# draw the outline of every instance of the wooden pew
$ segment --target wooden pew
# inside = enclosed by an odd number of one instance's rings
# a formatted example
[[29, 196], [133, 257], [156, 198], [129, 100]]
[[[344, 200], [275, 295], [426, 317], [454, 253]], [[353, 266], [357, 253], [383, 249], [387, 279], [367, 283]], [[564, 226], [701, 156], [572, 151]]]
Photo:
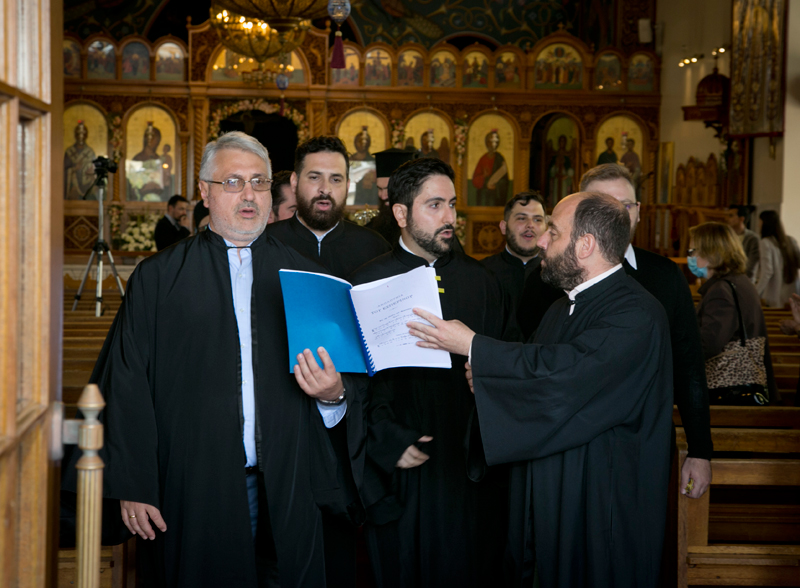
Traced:
[[[763, 486], [800, 488], [800, 461], [795, 454], [800, 454], [800, 430], [750, 429], [712, 428], [715, 454], [723, 452], [746, 453], [739, 457], [716, 457], [712, 460], [713, 485], [701, 499], [680, 498], [678, 508], [678, 586], [682, 588], [691, 585], [796, 586], [800, 586], [800, 536], [790, 544], [752, 543], [725, 544], [709, 541], [709, 516], [710, 496], [716, 488], [727, 486]], [[684, 429], [678, 429], [679, 467], [688, 455]]]
[[[712, 405], [710, 409], [710, 422], [712, 428], [727, 427], [800, 429], [800, 407], [748, 407]], [[683, 426], [678, 409], [673, 407], [673, 421], [677, 427]]]

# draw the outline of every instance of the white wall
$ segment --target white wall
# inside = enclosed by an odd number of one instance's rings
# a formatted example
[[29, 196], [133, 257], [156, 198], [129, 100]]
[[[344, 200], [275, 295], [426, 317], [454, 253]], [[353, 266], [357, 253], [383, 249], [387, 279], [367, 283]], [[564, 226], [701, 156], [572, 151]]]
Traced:
[[[675, 168], [680, 163], [686, 163], [691, 155], [704, 162], [713, 151], [718, 158], [725, 147], [714, 136], [714, 131], [698, 121], [684, 122], [682, 107], [695, 104], [695, 94], [698, 82], [713, 71], [714, 61], [710, 51], [718, 46], [730, 44], [731, 32], [731, 0], [673, 0], [658, 2], [657, 22], [664, 25], [662, 49], [661, 90], [662, 96], [661, 119], [661, 142], [674, 142], [674, 156]], [[682, 68], [678, 66], [679, 60], [695, 54], [704, 54], [705, 58], [696, 63]], [[729, 53], [724, 53], [716, 64], [721, 74], [729, 75]]]
[[786, 74], [785, 131], [784, 137], [778, 140], [778, 146], [781, 151], [783, 165], [782, 174], [782, 195], [781, 216], [787, 233], [800, 238], [800, 4], [794, 2], [789, 5], [787, 28]]

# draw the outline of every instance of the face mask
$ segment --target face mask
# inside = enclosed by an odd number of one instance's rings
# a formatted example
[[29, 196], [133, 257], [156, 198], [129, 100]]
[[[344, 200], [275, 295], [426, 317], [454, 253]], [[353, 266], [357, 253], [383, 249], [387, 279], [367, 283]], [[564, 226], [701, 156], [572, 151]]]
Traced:
[[688, 257], [687, 260], [689, 269], [691, 273], [700, 278], [704, 279], [708, 279], [708, 266], [700, 268], [697, 266], [697, 262], [696, 257]]

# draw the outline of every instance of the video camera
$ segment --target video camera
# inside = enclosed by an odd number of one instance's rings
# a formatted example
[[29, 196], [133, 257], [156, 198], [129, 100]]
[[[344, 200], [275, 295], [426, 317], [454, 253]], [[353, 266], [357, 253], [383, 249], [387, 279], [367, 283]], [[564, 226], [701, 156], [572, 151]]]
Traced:
[[99, 177], [105, 177], [109, 173], [116, 173], [118, 169], [118, 163], [103, 156], [99, 156], [92, 161], [95, 169], [95, 174]]

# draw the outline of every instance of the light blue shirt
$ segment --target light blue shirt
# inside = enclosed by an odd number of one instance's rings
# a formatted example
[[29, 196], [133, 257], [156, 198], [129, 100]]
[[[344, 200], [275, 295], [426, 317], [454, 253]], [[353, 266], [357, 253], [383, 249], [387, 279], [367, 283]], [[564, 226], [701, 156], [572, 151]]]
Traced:
[[[243, 442], [246, 458], [246, 466], [257, 466], [257, 456], [255, 440], [255, 399], [252, 348], [251, 299], [253, 280], [252, 253], [249, 247], [237, 248], [230, 242], [225, 239], [225, 243], [229, 246], [228, 255], [231, 278], [233, 302], [237, 325], [240, 346], [242, 387], [242, 407], [244, 419]], [[340, 422], [346, 412], [346, 402], [338, 406], [327, 406], [317, 402], [317, 406], [326, 427], [331, 428]]]

